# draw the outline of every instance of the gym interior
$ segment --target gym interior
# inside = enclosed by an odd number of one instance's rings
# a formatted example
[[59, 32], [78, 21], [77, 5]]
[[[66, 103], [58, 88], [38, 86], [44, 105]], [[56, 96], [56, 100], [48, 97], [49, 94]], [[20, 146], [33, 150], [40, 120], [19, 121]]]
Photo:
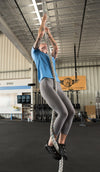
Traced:
[[[40, 86], [38, 80], [38, 73], [34, 62], [31, 56], [31, 49], [35, 42], [38, 34], [38, 32], [44, 12], [43, 5], [47, 14], [47, 26], [50, 30], [58, 46], [58, 54], [56, 60], [56, 71], [58, 75], [62, 89], [66, 97], [68, 97], [71, 101], [75, 110], [75, 113], [72, 126], [66, 140], [66, 147], [68, 160], [64, 162], [63, 172], [99, 172], [100, 170], [100, 27], [100, 0], [79, 0], [81, 1], [73, 0], [0, 0], [0, 172], [54, 172], [58, 172], [58, 162], [48, 155], [44, 147], [44, 146], [47, 141], [50, 134], [50, 125], [52, 114], [52, 110], [50, 107], [40, 94]], [[49, 42], [50, 53], [52, 50], [52, 46]]]

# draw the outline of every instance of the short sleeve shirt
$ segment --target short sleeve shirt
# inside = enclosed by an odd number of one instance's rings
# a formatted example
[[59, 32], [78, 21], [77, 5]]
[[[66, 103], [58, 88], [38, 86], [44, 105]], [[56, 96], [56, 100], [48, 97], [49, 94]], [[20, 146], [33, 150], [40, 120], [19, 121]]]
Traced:
[[[38, 81], [40, 82], [42, 79], [47, 77], [48, 78], [53, 78], [51, 67], [49, 58], [48, 54], [42, 52], [38, 49], [34, 49], [33, 46], [31, 50], [31, 55], [33, 60], [35, 63], [38, 73]], [[52, 59], [52, 63], [53, 61], [54, 70], [57, 83], [58, 82], [60, 82], [60, 81], [56, 72], [55, 60], [53, 56]]]

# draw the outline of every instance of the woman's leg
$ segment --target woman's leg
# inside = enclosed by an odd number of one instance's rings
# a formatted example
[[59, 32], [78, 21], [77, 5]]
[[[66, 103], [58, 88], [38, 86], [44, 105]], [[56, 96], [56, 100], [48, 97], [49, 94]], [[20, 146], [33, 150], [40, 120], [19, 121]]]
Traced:
[[67, 136], [71, 127], [73, 119], [75, 112], [75, 111], [71, 102], [67, 96], [65, 96], [65, 95], [61, 88], [60, 83], [57, 83], [57, 93], [65, 105], [68, 111], [68, 116], [63, 125], [61, 131], [59, 138], [59, 142], [60, 144], [64, 144], [65, 140], [66, 140], [66, 136]]
[[46, 101], [49, 106], [53, 109], [55, 110], [55, 111], [58, 115], [56, 119], [55, 118], [54, 127], [54, 131], [55, 137], [57, 137], [61, 131], [62, 128], [68, 116], [68, 112], [66, 107], [65, 105], [57, 93], [53, 88], [53, 79], [48, 78], [44, 78], [40, 83], [40, 91], [42, 96]]

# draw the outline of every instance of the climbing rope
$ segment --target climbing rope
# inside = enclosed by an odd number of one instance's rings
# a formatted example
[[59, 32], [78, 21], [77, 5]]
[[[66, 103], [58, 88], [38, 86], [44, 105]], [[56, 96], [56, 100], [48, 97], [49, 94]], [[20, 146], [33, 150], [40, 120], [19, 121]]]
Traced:
[[[49, 41], [48, 36], [45, 32], [45, 41], [47, 45], [47, 47], [49, 58], [52, 71], [52, 73], [54, 80], [53, 79], [54, 84], [53, 82], [54, 88], [56, 91], [57, 93], [57, 90], [56, 79], [53, 65], [52, 58], [49, 47]], [[55, 112], [56, 111], [52, 110], [52, 115], [50, 127], [50, 135], [54, 146], [58, 153], [59, 153], [59, 147], [57, 142], [56, 141], [54, 134], [53, 129], [55, 118]], [[59, 165], [58, 172], [63, 172], [63, 156], [60, 161], [59, 159]], [[47, 14], [47, 9], [46, 11], [47, 7], [46, 9], [46, 4], [45, 0], [42, 0], [42, 2], [43, 14]]]

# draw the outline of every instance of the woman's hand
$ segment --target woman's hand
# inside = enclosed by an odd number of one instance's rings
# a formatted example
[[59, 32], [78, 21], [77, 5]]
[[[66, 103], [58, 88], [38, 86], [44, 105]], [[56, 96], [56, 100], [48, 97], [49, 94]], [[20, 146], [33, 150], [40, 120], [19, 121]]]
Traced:
[[44, 15], [42, 19], [42, 23], [46, 22], [44, 23], [46, 23], [47, 18], [47, 14], [44, 14]]
[[40, 31], [38, 34], [38, 38], [41, 39], [42, 39], [44, 35], [44, 31]]
[[45, 13], [42, 19], [42, 22], [40, 26], [38, 31], [38, 35], [36, 40], [34, 46], [35, 49], [39, 48], [39, 46], [40, 42], [44, 35], [45, 29], [45, 24], [47, 19], [47, 15]]
[[50, 34], [50, 31], [48, 27], [45, 27], [45, 32], [48, 34]]
[[47, 15], [45, 13], [42, 19], [42, 22], [38, 32], [38, 37], [41, 39], [44, 35], [45, 24], [47, 19]]

